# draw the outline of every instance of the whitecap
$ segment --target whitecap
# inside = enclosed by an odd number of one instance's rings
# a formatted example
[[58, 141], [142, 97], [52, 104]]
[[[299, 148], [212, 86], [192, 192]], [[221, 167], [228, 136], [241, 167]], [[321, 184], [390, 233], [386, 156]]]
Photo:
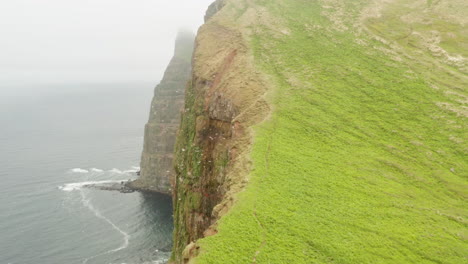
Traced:
[[102, 169], [92, 168], [91, 169], [92, 172], [96, 172], [99, 173], [104, 171]]
[[140, 167], [135, 166], [131, 166], [131, 169], [127, 170], [125, 170], [122, 172], [127, 174], [130, 173], [135, 173], [139, 171], [140, 171]]
[[61, 186], [57, 187], [61, 190], [69, 192], [72, 191], [77, 190], [81, 190], [84, 186], [101, 184], [112, 183], [118, 183], [121, 181], [110, 180], [106, 180], [108, 181], [89, 181], [73, 183], [65, 184]]
[[89, 171], [85, 169], [78, 168], [74, 168], [74, 169], [69, 170], [70, 172], [75, 173], [88, 173]]
[[109, 172], [117, 174], [123, 174], [124, 172], [116, 168], [111, 169], [113, 170], [109, 170]]

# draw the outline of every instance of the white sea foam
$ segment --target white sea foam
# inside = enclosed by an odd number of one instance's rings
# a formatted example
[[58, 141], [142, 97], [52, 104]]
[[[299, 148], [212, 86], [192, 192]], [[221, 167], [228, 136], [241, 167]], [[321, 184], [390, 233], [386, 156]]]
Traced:
[[111, 169], [113, 170], [109, 170], [109, 172], [116, 174], [124, 174], [124, 172], [116, 168]]
[[85, 169], [78, 168], [74, 168], [74, 169], [69, 170], [70, 172], [75, 173], [88, 173], [89, 171]]
[[115, 174], [123, 175], [124, 174], [130, 174], [135, 173], [139, 171], [139, 168], [137, 167], [132, 166], [132, 169], [126, 170], [121, 170], [114, 168], [113, 169], [108, 171], [109, 172]]
[[[94, 168], [90, 168], [88, 172], [88, 170], [77, 168], [69, 170], [75, 173], [80, 173], [85, 174], [85, 177], [86, 181], [65, 184], [58, 187], [59, 189], [67, 192], [78, 191], [81, 196], [81, 200], [84, 206], [88, 208], [96, 217], [102, 220], [108, 224], [117, 232], [122, 236], [122, 242], [119, 247], [107, 251], [91, 257], [84, 259], [82, 263], [85, 264], [92, 260], [104, 255], [114, 253], [124, 249], [128, 247], [129, 243], [130, 235], [121, 229], [116, 225], [109, 219], [103, 215], [101, 213], [98, 209], [94, 207], [90, 199], [86, 195], [84, 187], [92, 185], [106, 184], [113, 183], [119, 183], [124, 180], [121, 179], [115, 180], [87, 181], [89, 177], [102, 176], [107, 176], [113, 178], [123, 178], [116, 175], [128, 175], [136, 172], [141, 168], [133, 166], [128, 170], [120, 170], [116, 168], [111, 169], [106, 171], [100, 169]], [[86, 174], [86, 173], [92, 172], [90, 174]], [[153, 263], [159, 263], [158, 261]]]
[[125, 173], [135, 173], [139, 171], [140, 171], [140, 167], [134, 166], [130, 167], [133, 168], [128, 170], [122, 171]]
[[124, 231], [114, 224], [111, 220], [106, 217], [102, 215], [100, 211], [92, 205], [90, 199], [87, 199], [85, 194], [83, 190], [81, 189], [80, 188], [81, 199], [82, 197], [82, 202], [90, 211], [94, 213], [96, 217], [104, 221], [109, 224], [112, 228], [121, 234], [123, 238], [123, 242], [120, 246], [116, 248], [100, 254], [84, 259], [83, 264], [86, 264], [88, 261], [97, 257], [122, 250], [128, 247], [129, 243], [130, 235]]
[[153, 264], [161, 264], [168, 263], [166, 262], [170, 259], [163, 259], [159, 260], [156, 260], [151, 263]]
[[73, 183], [65, 184], [61, 186], [57, 187], [61, 190], [69, 192], [71, 191], [80, 190], [85, 186], [89, 185], [93, 185], [111, 183], [118, 183], [122, 181], [118, 180], [107, 180], [105, 181], [89, 181]]
[[[135, 166], [131, 166], [131, 169], [125, 170], [121, 170], [116, 168], [106, 171], [107, 172], [114, 174], [118, 174], [118, 175], [135, 173], [139, 171], [140, 169], [140, 167]], [[95, 173], [102, 173], [105, 171], [104, 170], [96, 168], [85, 169], [79, 168], [75, 168], [68, 170], [68, 172], [73, 173], [77, 173], [84, 174], [92, 172]]]

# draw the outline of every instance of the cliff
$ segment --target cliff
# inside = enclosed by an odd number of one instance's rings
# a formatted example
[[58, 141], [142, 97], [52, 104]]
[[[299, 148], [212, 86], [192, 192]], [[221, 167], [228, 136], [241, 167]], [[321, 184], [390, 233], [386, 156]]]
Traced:
[[140, 172], [140, 176], [137, 180], [130, 183], [131, 188], [163, 193], [167, 194], [171, 194], [171, 180], [174, 176], [173, 161], [173, 155], [176, 136], [180, 121], [180, 115], [183, 109], [184, 103], [184, 93], [186, 84], [190, 78], [191, 66], [191, 60], [195, 36], [190, 32], [182, 31], [178, 33], [175, 44], [174, 55], [169, 64], [159, 85], [156, 86], [151, 104], [149, 120], [145, 127], [143, 150], [141, 158]]
[[[233, 201], [233, 194], [244, 187], [247, 182], [246, 176], [250, 168], [250, 162], [245, 154], [250, 151], [251, 139], [250, 126], [264, 119], [270, 109], [262, 96], [266, 93], [266, 86], [254, 67], [251, 52], [242, 32], [235, 26], [213, 22], [209, 22], [199, 30], [193, 60], [192, 80], [187, 89], [185, 106], [187, 110], [183, 115], [176, 146], [176, 157], [175, 161], [176, 173], [174, 196], [175, 237], [174, 246], [174, 257], [177, 262], [182, 262], [182, 252], [189, 243], [208, 234], [215, 233], [216, 228], [210, 228], [221, 215], [225, 214]], [[208, 10], [206, 18], [213, 17], [225, 1], [216, 1]]]
[[172, 262], [179, 263], [466, 263], [467, 173], [467, 75], [466, 2], [458, 1], [363, 0], [359, 1], [327, 0], [312, 1], [294, 0], [267, 1], [261, 0], [225, 0], [215, 2], [208, 10], [205, 23], [198, 32], [192, 67], [192, 78], [186, 90], [185, 108], [177, 137], [174, 161], [176, 172], [173, 197], [175, 230]]

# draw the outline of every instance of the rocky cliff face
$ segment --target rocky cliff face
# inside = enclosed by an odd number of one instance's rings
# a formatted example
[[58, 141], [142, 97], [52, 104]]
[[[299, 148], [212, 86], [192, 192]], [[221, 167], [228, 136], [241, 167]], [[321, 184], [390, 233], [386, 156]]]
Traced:
[[193, 49], [194, 35], [189, 32], [180, 32], [176, 39], [174, 56], [168, 65], [161, 83], [155, 89], [154, 96], [151, 105], [149, 120], [145, 127], [144, 140], [144, 145], [141, 160], [141, 174], [140, 178], [130, 184], [133, 188], [169, 194], [171, 193], [171, 179], [174, 175], [173, 164], [173, 154], [176, 135], [180, 120], [180, 114], [183, 108], [184, 102], [184, 91], [191, 72], [191, 58]]
[[193, 62], [192, 80], [186, 91], [185, 109], [176, 144], [175, 157], [176, 174], [174, 195], [174, 220], [175, 226], [173, 256], [174, 263], [186, 263], [196, 252], [197, 248], [193, 242], [200, 238], [216, 234], [216, 221], [226, 213], [234, 201], [234, 194], [245, 187], [250, 164], [246, 154], [250, 152], [251, 134], [250, 127], [264, 119], [269, 111], [269, 107], [264, 98], [266, 86], [252, 62], [253, 57], [246, 45], [248, 20], [244, 27], [232, 27], [234, 16], [223, 16], [225, 1], [216, 1], [209, 8], [205, 17], [207, 23], [200, 28], [196, 40]]

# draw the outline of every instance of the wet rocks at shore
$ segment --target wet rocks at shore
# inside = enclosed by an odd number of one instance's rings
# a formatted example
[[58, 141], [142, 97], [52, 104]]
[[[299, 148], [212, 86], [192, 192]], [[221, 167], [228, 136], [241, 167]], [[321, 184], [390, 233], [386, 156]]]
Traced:
[[122, 193], [132, 193], [136, 191], [138, 191], [132, 188], [127, 184], [131, 181], [129, 180], [125, 181], [108, 183], [90, 184], [82, 186], [85, 188], [101, 190], [108, 191], [118, 191]]

